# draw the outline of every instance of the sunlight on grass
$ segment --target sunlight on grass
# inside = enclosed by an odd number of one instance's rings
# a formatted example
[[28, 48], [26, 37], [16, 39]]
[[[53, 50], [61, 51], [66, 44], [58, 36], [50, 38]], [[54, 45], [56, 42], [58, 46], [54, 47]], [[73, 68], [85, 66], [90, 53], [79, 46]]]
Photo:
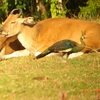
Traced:
[[[59, 100], [59, 96], [58, 95], [60, 92], [67, 91], [68, 95], [68, 100], [96, 100], [97, 96], [100, 92], [100, 55], [99, 55], [95, 53], [90, 53], [92, 54], [87, 54], [81, 57], [69, 60], [67, 59], [62, 59], [58, 57], [45, 57], [41, 59], [35, 60], [32, 59], [32, 57], [23, 57], [6, 60], [0, 62], [0, 100]], [[64, 60], [65, 60], [67, 61], [65, 62]]]

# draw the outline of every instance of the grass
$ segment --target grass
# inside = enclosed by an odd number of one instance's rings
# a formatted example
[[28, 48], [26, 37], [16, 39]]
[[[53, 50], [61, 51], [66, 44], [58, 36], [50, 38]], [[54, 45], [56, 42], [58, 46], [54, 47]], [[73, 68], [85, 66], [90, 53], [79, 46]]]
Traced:
[[100, 54], [98, 53], [89, 53], [91, 54], [86, 54], [78, 58], [70, 59], [71, 60], [65, 59], [61, 59], [57, 57], [45, 57], [41, 59], [35, 60], [33, 60], [31, 56], [25, 57], [14, 58], [7, 60], [1, 61], [0, 64], [0, 100], [62, 100], [60, 99], [59, 99], [61, 95], [65, 93], [68, 95], [66, 100], [97, 100], [98, 97], [99, 99], [100, 89]]

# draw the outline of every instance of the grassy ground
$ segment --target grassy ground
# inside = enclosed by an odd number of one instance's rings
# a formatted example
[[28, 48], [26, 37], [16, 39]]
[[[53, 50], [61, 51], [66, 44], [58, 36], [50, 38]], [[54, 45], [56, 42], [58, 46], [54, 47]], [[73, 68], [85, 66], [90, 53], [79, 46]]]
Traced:
[[100, 91], [100, 54], [98, 53], [92, 53], [90, 54], [86, 54], [78, 58], [67, 60], [69, 59], [61, 59], [57, 57], [47, 57], [37, 60], [33, 60], [32, 57], [23, 57], [6, 60], [0, 62], [0, 100], [63, 100], [65, 99], [60, 99], [63, 94], [67, 95], [67, 99], [64, 100], [98, 100]]

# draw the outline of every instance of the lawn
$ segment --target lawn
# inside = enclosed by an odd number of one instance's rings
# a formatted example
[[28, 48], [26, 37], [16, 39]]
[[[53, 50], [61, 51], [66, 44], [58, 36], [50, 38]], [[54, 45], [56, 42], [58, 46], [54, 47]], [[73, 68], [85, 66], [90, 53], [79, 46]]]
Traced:
[[[91, 54], [86, 54], [80, 57], [72, 59], [65, 59], [57, 57], [45, 57], [37, 60], [33, 60], [31, 56], [24, 57], [14, 58], [8, 60], [0, 61], [0, 100], [99, 100], [100, 94], [100, 53], [89, 53]], [[68, 99], [60, 99], [63, 95], [68, 97], [66, 98]]]

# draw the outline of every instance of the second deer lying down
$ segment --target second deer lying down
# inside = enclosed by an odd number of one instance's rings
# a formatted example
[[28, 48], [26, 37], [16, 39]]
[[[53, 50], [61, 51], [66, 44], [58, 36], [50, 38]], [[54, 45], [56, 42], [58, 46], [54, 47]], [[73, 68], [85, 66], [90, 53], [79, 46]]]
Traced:
[[[2, 35], [9, 37], [16, 35], [18, 39], [21, 43], [32, 55], [36, 57], [36, 56], [40, 54], [45, 50], [55, 43], [62, 40], [67, 39], [74, 41], [80, 44], [81, 31], [82, 32], [83, 32], [86, 37], [86, 39], [84, 41], [86, 45], [84, 49], [79, 53], [78, 52], [78, 56], [79, 56], [92, 49], [99, 49], [100, 47], [100, 24], [90, 22], [86, 21], [73, 19], [63, 18], [53, 18], [44, 20], [39, 22], [34, 26], [34, 24], [32, 27], [32, 24], [30, 25], [24, 23], [26, 19], [24, 18], [16, 18], [16, 20], [12, 20], [8, 23], [6, 23], [1, 27], [1, 31]], [[77, 56], [77, 53], [75, 53], [75, 54], [71, 56], [69, 55], [70, 58], [73, 58]], [[5, 24], [7, 24], [6, 26], [5, 28]]]

